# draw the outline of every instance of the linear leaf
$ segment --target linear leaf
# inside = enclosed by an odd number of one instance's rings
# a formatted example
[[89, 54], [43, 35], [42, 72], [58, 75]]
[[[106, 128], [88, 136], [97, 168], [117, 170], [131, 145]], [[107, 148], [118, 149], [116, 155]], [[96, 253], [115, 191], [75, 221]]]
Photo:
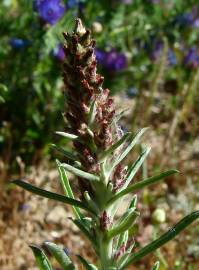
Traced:
[[78, 139], [78, 135], [77, 137], [76, 135], [64, 132], [56, 131], [55, 133], [58, 135], [65, 137], [72, 140]]
[[156, 240], [150, 243], [141, 249], [137, 252], [131, 255], [127, 262], [126, 263], [121, 269], [123, 269], [130, 265], [130, 264], [134, 263], [162, 246], [172, 239], [188, 226], [194, 221], [199, 218], [199, 211], [195, 211], [185, 217], [177, 223], [174, 227], [170, 229]]
[[[58, 167], [58, 169], [59, 173], [62, 186], [63, 189], [66, 196], [70, 198], [74, 199], [73, 191], [72, 190], [67, 176], [64, 168], [60, 166], [60, 162], [57, 160], [56, 160]], [[74, 206], [72, 206], [72, 207], [75, 217], [81, 219], [83, 216], [80, 211], [78, 207]]]
[[131, 181], [139, 169], [142, 165], [149, 153], [151, 149], [150, 147], [146, 147], [144, 150], [137, 159], [132, 165], [129, 169], [128, 172], [126, 179], [125, 186], [127, 186]]
[[120, 234], [117, 242], [116, 249], [117, 251], [123, 243], [125, 246], [128, 240], [129, 234], [127, 229], [126, 231]]
[[122, 233], [129, 229], [132, 225], [137, 217], [139, 216], [139, 214], [136, 210], [135, 212], [135, 208], [130, 208], [132, 209], [128, 209], [126, 213], [123, 215], [119, 221], [118, 225], [117, 225], [114, 227], [109, 231], [108, 230], [107, 237], [110, 239], [116, 236], [117, 235]]
[[130, 136], [130, 135], [129, 131], [128, 133], [124, 134], [121, 139], [119, 139], [116, 143], [111, 146], [110, 147], [109, 149], [105, 150], [100, 158], [100, 162], [104, 161], [104, 159], [114, 152], [117, 148], [121, 146], [124, 142], [128, 140]]
[[53, 243], [49, 242], [45, 242], [45, 245], [55, 258], [59, 264], [60, 264], [62, 268], [63, 266], [63, 270], [75, 270], [75, 266], [74, 265], [70, 259], [67, 255], [62, 248]]
[[51, 146], [59, 152], [61, 153], [66, 157], [71, 160], [76, 161], [78, 159], [77, 156], [66, 150], [60, 147], [55, 144], [51, 144]]
[[68, 164], [62, 163], [60, 166], [64, 167], [67, 171], [72, 173], [77, 176], [84, 178], [91, 181], [99, 181], [99, 177], [93, 174], [88, 173], [72, 166]]
[[11, 182], [11, 183], [15, 184], [21, 187], [26, 190], [43, 197], [55, 200], [61, 202], [71, 205], [76, 206], [80, 208], [84, 209], [94, 214], [92, 210], [87, 207], [83, 202], [70, 198], [67, 197], [62, 195], [45, 190], [42, 189], [34, 186], [28, 183], [21, 180], [15, 180]]
[[117, 200], [121, 197], [127, 194], [143, 188], [149, 185], [151, 185], [157, 183], [162, 180], [166, 177], [171, 175], [175, 173], [176, 173], [180, 172], [174, 169], [173, 169], [162, 173], [155, 176], [150, 177], [146, 179], [131, 185], [127, 188], [121, 191], [112, 197], [108, 203], [108, 205], [112, 204], [113, 202]]
[[151, 270], [158, 270], [160, 265], [159, 261], [157, 261], [154, 265]]
[[126, 148], [122, 153], [116, 160], [113, 165], [113, 167], [114, 167], [120, 163], [128, 154], [132, 149], [139, 141], [141, 137], [148, 128], [144, 128], [140, 130], [135, 136]]
[[41, 248], [36, 246], [37, 245], [30, 245], [30, 247], [32, 250], [36, 259], [37, 264], [40, 270], [53, 270], [53, 269], [47, 257], [44, 252]]
[[94, 265], [87, 262], [84, 258], [79, 255], [77, 255], [78, 258], [83, 265], [86, 270], [98, 270], [98, 268]]

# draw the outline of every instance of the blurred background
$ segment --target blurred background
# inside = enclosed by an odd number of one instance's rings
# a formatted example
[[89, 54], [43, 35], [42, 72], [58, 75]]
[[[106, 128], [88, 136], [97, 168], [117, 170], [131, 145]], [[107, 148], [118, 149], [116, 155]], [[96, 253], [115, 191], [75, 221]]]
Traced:
[[[103, 0], [99, 1], [83, 0], [1, 0], [0, 5], [0, 169], [0, 264], [1, 270], [16, 270], [35, 269], [34, 259], [27, 245], [31, 243], [42, 244], [45, 239], [61, 243], [69, 249], [71, 253], [82, 253], [95, 261], [92, 252], [77, 230], [66, 218], [70, 216], [70, 208], [31, 195], [19, 189], [7, 185], [9, 180], [22, 177], [39, 186], [59, 192], [58, 176], [54, 160], [63, 157], [52, 147], [52, 143], [70, 147], [69, 143], [55, 136], [55, 131], [59, 130], [63, 131], [65, 126], [62, 116], [64, 105], [62, 74], [62, 65], [64, 60], [62, 31], [72, 31], [76, 17], [80, 17], [86, 26], [91, 29], [97, 42], [96, 51], [99, 72], [105, 76], [105, 87], [108, 87], [115, 98], [117, 109], [125, 111], [121, 121], [122, 129], [134, 132], [146, 125], [150, 128], [143, 142], [152, 146], [152, 151], [140, 174], [145, 177], [158, 171], [173, 168], [180, 170], [179, 176], [167, 178], [165, 182], [140, 193], [139, 198], [142, 215], [137, 231], [137, 247], [144, 245], [167, 229], [184, 215], [199, 208], [199, 50], [199, 4], [197, 0]], [[199, 228], [193, 225], [182, 234], [151, 257], [146, 259], [133, 269], [149, 269], [152, 262], [158, 258], [161, 262], [161, 270], [199, 270]]]

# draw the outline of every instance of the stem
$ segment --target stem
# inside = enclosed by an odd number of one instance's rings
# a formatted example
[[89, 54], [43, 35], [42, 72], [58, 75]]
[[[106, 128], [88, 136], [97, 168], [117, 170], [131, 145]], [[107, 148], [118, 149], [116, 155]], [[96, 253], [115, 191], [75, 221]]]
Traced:
[[98, 269], [102, 270], [106, 270], [111, 266], [112, 248], [112, 240], [108, 240], [106, 234], [106, 232], [100, 232], [99, 237], [99, 252], [100, 268]]

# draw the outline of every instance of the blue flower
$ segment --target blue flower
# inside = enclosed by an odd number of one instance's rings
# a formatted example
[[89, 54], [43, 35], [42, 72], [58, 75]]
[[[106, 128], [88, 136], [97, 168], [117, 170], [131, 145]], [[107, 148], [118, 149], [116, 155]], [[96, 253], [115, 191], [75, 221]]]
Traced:
[[192, 24], [193, 27], [198, 28], [199, 28], [199, 18], [197, 18], [197, 20], [196, 18]]
[[175, 25], [179, 25], [177, 26], [183, 27], [192, 25], [193, 21], [193, 17], [192, 13], [182, 13], [184, 14], [180, 14], [175, 17], [173, 23]]
[[106, 68], [110, 71], [119, 71], [125, 68], [127, 63], [126, 58], [126, 56], [122, 53], [118, 53], [113, 49], [107, 53], [106, 60]]
[[104, 66], [105, 65], [106, 53], [105, 51], [99, 49], [95, 49], [96, 58], [99, 64], [103, 65]]
[[184, 58], [184, 64], [189, 67], [194, 68], [198, 68], [199, 66], [199, 52], [196, 47], [191, 47], [193, 48], [190, 48]]
[[66, 8], [61, 0], [35, 0], [33, 3], [33, 7], [35, 11], [37, 11], [40, 17], [43, 21], [52, 25], [53, 25], [64, 15]]
[[30, 46], [30, 41], [18, 38], [13, 38], [9, 40], [9, 42], [10, 46], [14, 49], [21, 49], [28, 46], [29, 44]]
[[168, 52], [167, 59], [170, 66], [173, 66], [177, 64], [177, 61], [176, 56], [172, 49], [169, 49]]
[[138, 89], [135, 87], [131, 87], [127, 89], [126, 93], [128, 97], [128, 98], [132, 98], [136, 97], [138, 93]]
[[58, 44], [56, 48], [53, 49], [52, 54], [55, 58], [61, 61], [64, 61], [65, 57], [65, 56], [62, 44]]
[[96, 49], [96, 57], [98, 62], [107, 70], [111, 72], [116, 72], [121, 70], [125, 68], [127, 64], [126, 56], [122, 53], [119, 53], [114, 50], [116, 49], [113, 49], [108, 52], [103, 51], [98, 49]]

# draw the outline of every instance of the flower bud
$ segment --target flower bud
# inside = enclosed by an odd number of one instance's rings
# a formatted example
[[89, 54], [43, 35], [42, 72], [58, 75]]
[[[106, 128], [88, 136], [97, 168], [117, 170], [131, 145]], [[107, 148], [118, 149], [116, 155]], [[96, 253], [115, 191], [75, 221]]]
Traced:
[[166, 215], [165, 210], [161, 208], [157, 208], [153, 213], [152, 215], [152, 219], [154, 223], [156, 223], [160, 224], [165, 222], [166, 220]]
[[93, 22], [92, 27], [92, 31], [95, 33], [101, 33], [103, 29], [102, 24], [98, 22]]

